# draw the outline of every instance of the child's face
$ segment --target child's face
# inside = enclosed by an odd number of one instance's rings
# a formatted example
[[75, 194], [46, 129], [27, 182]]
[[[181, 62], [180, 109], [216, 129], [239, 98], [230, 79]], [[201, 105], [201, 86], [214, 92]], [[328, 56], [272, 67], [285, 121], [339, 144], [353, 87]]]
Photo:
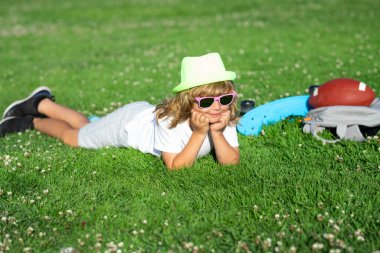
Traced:
[[199, 108], [198, 103], [194, 102], [193, 106], [192, 107], [193, 110], [204, 113], [205, 116], [209, 119], [209, 123], [212, 124], [220, 121], [220, 118], [221, 116], [227, 114], [225, 113], [229, 113], [230, 105], [221, 105], [218, 101], [214, 101], [212, 105], [210, 107], [206, 108]]

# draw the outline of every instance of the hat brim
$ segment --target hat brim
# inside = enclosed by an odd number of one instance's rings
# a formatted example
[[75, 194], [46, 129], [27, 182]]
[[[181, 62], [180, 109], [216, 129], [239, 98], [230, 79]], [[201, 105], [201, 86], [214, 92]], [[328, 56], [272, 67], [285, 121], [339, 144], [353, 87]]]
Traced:
[[223, 75], [211, 79], [205, 80], [200, 81], [196, 83], [181, 83], [172, 89], [172, 92], [177, 93], [191, 88], [208, 84], [223, 81], [232, 81], [236, 79], [236, 73], [231, 71], [226, 71]]

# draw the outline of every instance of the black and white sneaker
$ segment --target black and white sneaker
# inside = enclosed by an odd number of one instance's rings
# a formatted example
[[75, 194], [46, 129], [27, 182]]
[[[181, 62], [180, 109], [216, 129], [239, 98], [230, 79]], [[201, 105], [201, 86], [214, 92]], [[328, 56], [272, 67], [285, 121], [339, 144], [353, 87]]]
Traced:
[[23, 132], [29, 129], [34, 129], [33, 116], [25, 116], [23, 117], [10, 117], [6, 118], [1, 121], [0, 122], [0, 137], [2, 137], [8, 134], [20, 132]]
[[50, 100], [55, 101], [54, 97], [51, 93], [51, 92], [50, 88], [43, 86], [41, 86], [34, 90], [27, 98], [20, 100], [14, 102], [7, 107], [3, 114], [3, 119], [10, 117], [22, 117], [27, 115], [31, 115], [37, 117], [45, 117], [45, 115], [39, 113], [37, 109], [39, 103], [42, 99], [47, 98], [52, 99]]

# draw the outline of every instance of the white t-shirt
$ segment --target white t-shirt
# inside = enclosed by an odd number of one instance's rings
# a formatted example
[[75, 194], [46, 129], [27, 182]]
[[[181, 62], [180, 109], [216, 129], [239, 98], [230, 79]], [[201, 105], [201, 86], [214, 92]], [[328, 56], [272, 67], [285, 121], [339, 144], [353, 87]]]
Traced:
[[[177, 126], [169, 130], [170, 118], [166, 118], [158, 120], [157, 121], [153, 112], [155, 108], [152, 104], [152, 106], [143, 110], [124, 126], [128, 136], [128, 146], [135, 148], [145, 153], [150, 153], [157, 156], [160, 156], [162, 151], [170, 153], [180, 153], [188, 142], [192, 133], [188, 121], [177, 124]], [[227, 126], [223, 133], [228, 143], [233, 147], [239, 147], [236, 127], [232, 126]], [[213, 148], [213, 144], [209, 135], [207, 135], [202, 145], [197, 157], [201, 157], [207, 155]]]
[[[158, 150], [170, 153], [180, 153], [188, 142], [192, 134], [188, 121], [183, 122], [177, 125], [175, 128], [169, 129], [170, 119], [166, 118], [166, 119], [156, 121], [155, 134], [155, 139], [154, 148]], [[238, 140], [237, 136], [236, 127], [228, 126], [224, 130], [223, 134], [229, 144], [233, 147], [238, 147]], [[207, 135], [198, 153], [197, 157], [201, 157], [207, 155], [213, 148], [213, 144], [209, 135]]]

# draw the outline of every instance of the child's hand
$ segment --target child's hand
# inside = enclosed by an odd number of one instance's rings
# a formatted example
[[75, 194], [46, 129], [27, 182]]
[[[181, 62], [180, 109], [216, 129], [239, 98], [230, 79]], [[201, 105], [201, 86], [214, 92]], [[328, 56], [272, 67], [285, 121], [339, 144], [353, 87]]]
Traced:
[[203, 134], [207, 134], [209, 130], [209, 120], [207, 116], [203, 113], [195, 110], [192, 110], [192, 112], [190, 120], [190, 124], [192, 128], [193, 132], [198, 132]]
[[211, 124], [210, 125], [210, 130], [213, 131], [223, 131], [228, 124], [229, 124], [230, 120], [230, 110], [227, 110], [223, 112], [221, 117], [220, 118], [218, 122]]

